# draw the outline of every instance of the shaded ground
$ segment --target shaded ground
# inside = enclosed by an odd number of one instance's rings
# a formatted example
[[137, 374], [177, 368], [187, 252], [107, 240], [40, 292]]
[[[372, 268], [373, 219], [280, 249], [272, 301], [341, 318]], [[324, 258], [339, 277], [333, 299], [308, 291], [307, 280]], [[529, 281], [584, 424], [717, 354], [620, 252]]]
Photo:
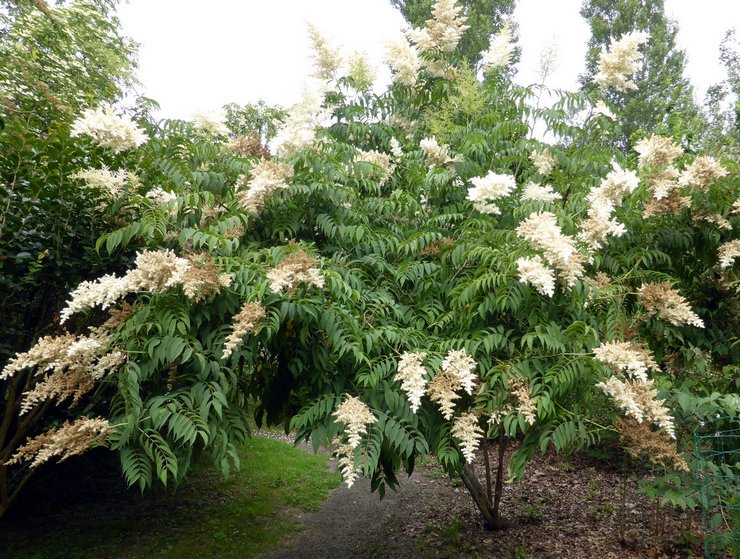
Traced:
[[[338, 487], [320, 510], [302, 516], [306, 529], [294, 536], [281, 548], [262, 557], [266, 559], [313, 558], [434, 558], [438, 557], [513, 558], [623, 559], [702, 556], [698, 518], [670, 508], [659, 509], [660, 527], [656, 528], [654, 503], [637, 493], [638, 481], [636, 473], [624, 475], [603, 462], [590, 459], [585, 455], [566, 459], [553, 455], [533, 459], [522, 483], [505, 485], [502, 509], [514, 526], [503, 532], [486, 531], [465, 489], [454, 480], [449, 480], [432, 461], [420, 467], [410, 479], [403, 477], [398, 493], [388, 492], [381, 503], [369, 490], [369, 483], [358, 481], [352, 489]], [[624, 510], [624, 541], [620, 543], [620, 522]], [[483, 464], [475, 465], [480, 479], [484, 479]]]
[[[122, 490], [119, 469], [108, 469], [94, 457], [61, 477], [67, 485], [47, 485], [21, 503], [13, 519], [0, 522], [0, 558], [100, 557], [130, 558], [139, 557], [242, 558], [258, 556], [262, 559], [427, 558], [450, 557], [475, 558], [513, 558], [623, 559], [701, 556], [697, 519], [668, 508], [660, 510], [663, 530], [654, 529], [655, 512], [650, 501], [636, 492], [638, 481], [635, 472], [625, 477], [607, 461], [590, 459], [586, 454], [567, 459], [554, 455], [534, 458], [520, 484], [505, 484], [502, 511], [514, 526], [505, 532], [487, 532], [464, 487], [457, 480], [449, 480], [432, 460], [422, 460], [411, 479], [399, 472], [400, 488], [397, 494], [389, 490], [383, 502], [369, 488], [369, 482], [360, 479], [351, 490], [343, 485], [331, 491], [323, 505], [319, 505], [327, 491], [304, 497], [317, 506], [295, 501], [299, 488], [308, 483], [308, 465], [301, 466], [289, 477], [287, 464], [279, 465], [271, 458], [253, 467], [261, 471], [259, 478], [248, 483], [235, 476], [225, 483], [215, 472], [198, 474], [175, 494], [141, 494]], [[256, 510], [258, 494], [266, 504], [284, 497], [282, 508]], [[625, 541], [620, 543], [620, 511], [624, 509]], [[484, 479], [482, 464], [475, 464], [480, 478]], [[297, 465], [307, 452], [291, 458]], [[203, 540], [212, 539], [208, 554]], [[317, 462], [316, 475], [326, 470]], [[280, 435], [270, 434], [270, 438], [287, 439]], [[622, 496], [623, 481], [627, 492]]]

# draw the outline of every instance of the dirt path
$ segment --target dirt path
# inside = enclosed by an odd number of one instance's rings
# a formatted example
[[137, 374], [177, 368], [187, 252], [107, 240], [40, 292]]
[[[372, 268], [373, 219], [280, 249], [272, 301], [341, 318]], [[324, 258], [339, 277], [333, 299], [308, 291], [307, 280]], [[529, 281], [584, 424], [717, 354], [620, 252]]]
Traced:
[[414, 549], [417, 541], [412, 532], [419, 528], [415, 512], [432, 503], [442, 503], [455, 491], [442, 481], [430, 479], [417, 472], [411, 478], [402, 478], [397, 492], [389, 491], [381, 502], [377, 493], [371, 493], [369, 480], [361, 479], [350, 489], [343, 485], [335, 490], [319, 511], [305, 514], [299, 520], [305, 524], [305, 530], [296, 534], [285, 546], [265, 556], [265, 559], [304, 559], [386, 557], [418, 557], [420, 549]]

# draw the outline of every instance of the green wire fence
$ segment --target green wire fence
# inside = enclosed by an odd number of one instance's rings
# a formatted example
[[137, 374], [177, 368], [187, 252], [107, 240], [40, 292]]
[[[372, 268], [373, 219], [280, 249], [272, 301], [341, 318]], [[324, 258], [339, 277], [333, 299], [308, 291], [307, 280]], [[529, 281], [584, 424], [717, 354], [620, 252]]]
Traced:
[[699, 427], [694, 434], [695, 447], [698, 460], [697, 479], [702, 507], [702, 517], [706, 558], [740, 558], [740, 418], [721, 417]]

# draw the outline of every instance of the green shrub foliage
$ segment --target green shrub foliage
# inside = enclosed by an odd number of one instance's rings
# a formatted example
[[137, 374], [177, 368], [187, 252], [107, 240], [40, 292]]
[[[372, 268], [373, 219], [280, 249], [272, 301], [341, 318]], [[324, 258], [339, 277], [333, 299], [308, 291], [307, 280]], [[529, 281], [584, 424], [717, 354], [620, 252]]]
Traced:
[[[275, 160], [251, 158], [208, 122], [154, 121], [142, 103], [127, 128], [134, 138], [129, 145], [104, 147], [90, 130], [91, 112], [52, 126], [59, 129], [36, 150], [48, 163], [63, 159], [65, 176], [105, 166], [127, 178], [113, 194], [80, 178], [69, 183], [83, 198], [64, 211], [88, 234], [68, 230], [78, 244], [89, 238], [88, 220], [116, 224], [87, 245], [98, 274], [60, 269], [66, 283], [90, 280], [73, 291], [61, 315], [74, 338], [47, 338], [10, 361], [3, 374], [9, 386], [23, 374], [27, 389], [37, 386], [38, 400], [18, 402], [38, 414], [52, 401], [79, 404], [61, 414], [71, 422], [5, 448], [13, 468], [32, 469], [40, 451], [97, 411], [108, 423], [87, 438], [119, 450], [126, 482], [142, 487], [180, 482], [195, 458], [205, 454], [226, 473], [238, 463], [236, 448], [248, 433], [249, 419], [296, 429], [298, 439], [335, 447], [347, 482], [364, 474], [381, 493], [421, 455], [432, 451], [450, 474], [459, 474], [485, 434], [519, 440], [509, 464], [509, 477], [518, 480], [537, 451], [572, 451], [618, 436], [636, 455], [644, 454], [663, 471], [686, 475], [685, 435], [703, 416], [737, 413], [737, 201], [736, 164], [685, 152], [669, 138], [647, 137], [628, 155], [612, 149], [617, 119], [603, 114], [599, 96], [519, 87], [510, 81], [505, 60], [473, 72], [455, 50], [430, 47], [417, 37], [418, 68], [410, 79], [394, 61], [394, 83], [381, 94], [362, 87], [328, 57], [316, 56], [332, 79], [288, 113], [272, 144]], [[630, 434], [641, 429], [672, 449], [666, 458], [630, 442]], [[39, 239], [37, 250], [13, 257], [31, 272], [46, 263], [40, 255], [52, 241]], [[64, 363], [65, 356], [80, 355], [89, 361], [87, 373]], [[88, 389], [52, 388], [74, 374]], [[537, 102], [545, 91], [557, 99], [547, 108]], [[13, 197], [30, 190], [9, 185]], [[454, 3], [440, 1], [437, 17]]]

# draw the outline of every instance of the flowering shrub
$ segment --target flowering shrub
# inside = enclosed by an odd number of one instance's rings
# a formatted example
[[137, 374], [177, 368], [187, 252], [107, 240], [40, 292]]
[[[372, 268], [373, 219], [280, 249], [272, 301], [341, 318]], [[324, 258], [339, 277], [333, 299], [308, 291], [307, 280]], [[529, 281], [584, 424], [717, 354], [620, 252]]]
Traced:
[[[124, 474], [130, 484], [179, 481], [201, 450], [226, 471], [237, 464], [236, 445], [247, 433], [250, 413], [261, 423], [287, 423], [316, 446], [332, 444], [348, 486], [364, 474], [380, 492], [396, 483], [397, 469], [412, 470], [417, 456], [433, 451], [450, 474], [459, 475], [476, 496], [470, 466], [482, 441], [496, 436], [501, 449], [512, 438], [519, 441], [509, 464], [509, 476], [518, 480], [537, 450], [571, 451], [617, 435], [635, 455], [645, 455], [661, 468], [688, 469], [679, 445], [693, 420], [719, 409], [736, 414], [732, 338], [738, 315], [734, 280], [736, 200], [732, 163], [682, 152], [670, 138], [646, 138], [635, 153], [621, 154], [598, 141], [615, 130], [601, 99], [566, 93], [550, 109], [533, 106], [537, 91], [513, 85], [503, 70], [511, 57], [510, 31], [503, 29], [484, 58], [482, 81], [462, 69], [455, 47], [466, 24], [453, 1], [439, 0], [427, 28], [414, 30], [388, 51], [395, 82], [386, 93], [372, 95], [360, 81], [342, 76], [341, 54], [312, 31], [322, 89], [292, 108], [272, 144], [277, 159], [233, 149], [233, 142], [219, 143], [219, 129], [183, 122], [143, 123], [148, 139], [138, 159], [119, 159], [106, 175], [77, 172], [82, 182], [106, 181], [101, 191], [125, 219], [119, 228], [100, 237], [95, 248], [119, 260], [116, 273], [101, 274], [74, 287], [62, 316], [73, 330], [104, 321], [97, 309], [111, 311], [111, 319], [91, 330], [85, 345], [72, 333], [40, 341], [2, 370], [8, 380], [26, 370], [45, 387], [59, 370], [69, 384], [64, 392], [36, 389], [29, 404], [34, 407], [53, 398], [78, 400], [94, 388], [108, 395], [105, 430], [98, 423], [39, 434], [14, 454], [13, 463], [38, 464], [37, 456], [67, 455], [46, 442], [70, 440], [78, 451], [82, 434], [120, 451]], [[603, 57], [603, 87], [629, 86], [642, 36], [635, 35]], [[79, 351], [92, 352], [73, 375], [60, 364]], [[542, 120], [556, 139], [548, 146], [529, 133]], [[475, 499], [489, 524], [498, 525], [498, 506]], [[77, 139], [85, 149], [118, 149], [119, 143], [93, 148]]]

